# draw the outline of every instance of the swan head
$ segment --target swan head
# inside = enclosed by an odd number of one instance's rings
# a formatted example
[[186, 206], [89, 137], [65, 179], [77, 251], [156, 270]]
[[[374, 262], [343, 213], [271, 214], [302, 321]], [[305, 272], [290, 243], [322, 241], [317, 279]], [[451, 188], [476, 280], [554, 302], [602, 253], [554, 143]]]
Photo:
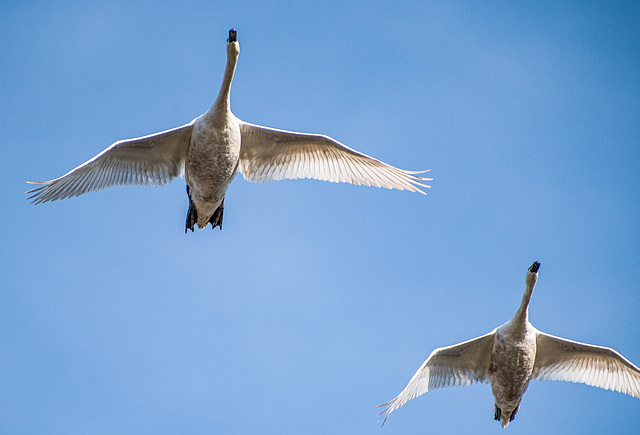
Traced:
[[527, 286], [532, 287], [536, 284], [538, 276], [538, 271], [540, 266], [540, 262], [536, 261], [531, 266], [528, 270], [525, 280]]
[[227, 54], [229, 58], [236, 58], [239, 54], [239, 44], [237, 38], [237, 33], [236, 29], [229, 29], [229, 37], [227, 40]]
[[236, 29], [230, 29], [229, 32], [229, 37], [227, 41], [230, 43], [235, 42], [237, 42], [237, 33]]
[[537, 273], [539, 269], [540, 265], [540, 262], [537, 261], [536, 260], [528, 270], [532, 273]]

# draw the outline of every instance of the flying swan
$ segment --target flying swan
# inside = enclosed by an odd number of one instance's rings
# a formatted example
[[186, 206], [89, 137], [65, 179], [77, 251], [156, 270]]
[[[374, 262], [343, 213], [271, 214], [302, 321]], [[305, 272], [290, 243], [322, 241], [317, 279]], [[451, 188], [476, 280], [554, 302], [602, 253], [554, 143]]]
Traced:
[[507, 427], [518, 411], [521, 400], [531, 380], [560, 380], [580, 383], [621, 392], [640, 399], [640, 369], [616, 351], [610, 348], [586, 344], [553, 336], [539, 331], [528, 321], [528, 308], [537, 279], [540, 263], [536, 261], [528, 270], [525, 280], [526, 287], [521, 304], [513, 319], [489, 333], [480, 337], [451, 346], [434, 350], [395, 399], [379, 406], [387, 406], [381, 413], [384, 418], [383, 425], [390, 414], [411, 399], [436, 388], [468, 385], [478, 382], [490, 383], [495, 401], [494, 408], [494, 419], [500, 421], [503, 428]]
[[239, 53], [236, 29], [230, 29], [227, 44], [227, 61], [221, 88], [213, 105], [209, 110], [186, 125], [147, 136], [118, 141], [91, 159], [61, 177], [45, 182], [28, 182], [41, 186], [28, 192], [33, 195], [28, 198], [35, 204], [71, 197], [117, 185], [138, 185], [155, 186], [162, 185], [179, 175], [185, 178], [189, 203], [185, 231], [194, 229], [194, 223], [203, 230], [210, 222], [213, 228], [222, 226], [225, 193], [238, 171], [250, 182], [262, 182], [272, 180], [308, 178], [424, 193], [419, 187], [431, 187], [422, 183], [433, 179], [417, 176], [428, 171], [408, 171], [397, 168], [352, 149], [325, 135], [292, 132], [255, 125], [240, 120], [230, 111], [230, 91]]

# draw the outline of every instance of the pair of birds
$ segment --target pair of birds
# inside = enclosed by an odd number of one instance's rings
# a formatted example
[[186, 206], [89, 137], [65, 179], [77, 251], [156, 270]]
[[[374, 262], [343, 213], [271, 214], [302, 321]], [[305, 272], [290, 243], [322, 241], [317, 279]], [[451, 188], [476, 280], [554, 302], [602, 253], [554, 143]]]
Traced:
[[[236, 29], [231, 29], [227, 42], [227, 61], [221, 88], [213, 105], [207, 112], [183, 126], [144, 137], [118, 141], [93, 158], [64, 175], [51, 181], [36, 183], [39, 187], [28, 192], [34, 204], [71, 197], [117, 185], [162, 185], [179, 175], [186, 179], [189, 202], [185, 230], [193, 230], [195, 225], [203, 229], [211, 222], [212, 228], [222, 227], [225, 194], [236, 173], [241, 172], [246, 180], [257, 182], [286, 179], [308, 178], [424, 193], [421, 188], [431, 187], [423, 183], [432, 179], [418, 175], [428, 171], [408, 171], [399, 169], [350, 148], [327, 136], [286, 131], [250, 124], [236, 118], [230, 110], [230, 90], [239, 54]], [[528, 307], [537, 280], [540, 263], [536, 262], [530, 267], [526, 277], [526, 287], [521, 306], [512, 320], [486, 335], [453, 346], [437, 349], [432, 353], [397, 397], [384, 405], [384, 419], [409, 400], [435, 388], [470, 384], [476, 382], [490, 382], [495, 400], [494, 416], [505, 428], [513, 419], [531, 379], [567, 380], [615, 390], [640, 398], [640, 369], [612, 349], [584, 344], [552, 336], [536, 330], [528, 321]]]

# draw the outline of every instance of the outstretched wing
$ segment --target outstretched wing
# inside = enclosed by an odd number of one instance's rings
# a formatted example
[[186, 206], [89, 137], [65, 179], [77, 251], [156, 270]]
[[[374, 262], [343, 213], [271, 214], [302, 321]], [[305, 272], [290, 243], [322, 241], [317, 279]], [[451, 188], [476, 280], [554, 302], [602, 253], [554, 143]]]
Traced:
[[586, 344], [538, 332], [537, 339], [537, 347], [532, 379], [543, 380], [559, 380], [580, 383], [624, 393], [640, 399], [640, 369], [616, 351], [610, 348]]
[[428, 391], [439, 388], [470, 385], [474, 383], [488, 382], [488, 372], [494, 340], [495, 330], [485, 335], [452, 346], [435, 349], [414, 375], [398, 396], [389, 402], [377, 406], [380, 407], [387, 406], [380, 414], [384, 418], [383, 425], [390, 413], [402, 406], [408, 401], [423, 394]]
[[117, 185], [140, 185], [155, 186], [164, 184], [182, 172], [189, 148], [193, 122], [180, 127], [151, 135], [116, 142], [96, 156], [61, 177], [45, 182], [28, 182], [28, 183], [42, 186], [27, 192], [33, 194], [29, 198], [35, 204], [71, 197]]
[[334, 182], [344, 182], [359, 185], [373, 186], [424, 193], [419, 187], [429, 188], [422, 182], [432, 180], [417, 175], [428, 171], [408, 171], [397, 168], [352, 149], [325, 135], [300, 133], [274, 129], [246, 123], [241, 121], [241, 148], [240, 155], [241, 171], [245, 179], [254, 182], [288, 179], [309, 178]]

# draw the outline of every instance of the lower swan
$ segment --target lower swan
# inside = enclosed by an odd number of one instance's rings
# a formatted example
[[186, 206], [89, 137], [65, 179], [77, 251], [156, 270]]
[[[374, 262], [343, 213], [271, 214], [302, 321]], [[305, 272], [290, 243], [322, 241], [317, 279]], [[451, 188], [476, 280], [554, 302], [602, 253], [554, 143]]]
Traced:
[[478, 382], [489, 382], [495, 399], [494, 418], [500, 421], [503, 428], [507, 427], [517, 413], [523, 396], [531, 380], [560, 380], [580, 383], [621, 392], [640, 399], [640, 369], [616, 351], [610, 348], [586, 344], [550, 335], [537, 330], [528, 320], [528, 309], [537, 280], [540, 263], [536, 261], [528, 270], [525, 280], [526, 286], [520, 307], [512, 319], [486, 335], [454, 345], [434, 350], [397, 397], [379, 407], [386, 407], [381, 413], [385, 422], [390, 414], [410, 400], [436, 388], [468, 385]]

